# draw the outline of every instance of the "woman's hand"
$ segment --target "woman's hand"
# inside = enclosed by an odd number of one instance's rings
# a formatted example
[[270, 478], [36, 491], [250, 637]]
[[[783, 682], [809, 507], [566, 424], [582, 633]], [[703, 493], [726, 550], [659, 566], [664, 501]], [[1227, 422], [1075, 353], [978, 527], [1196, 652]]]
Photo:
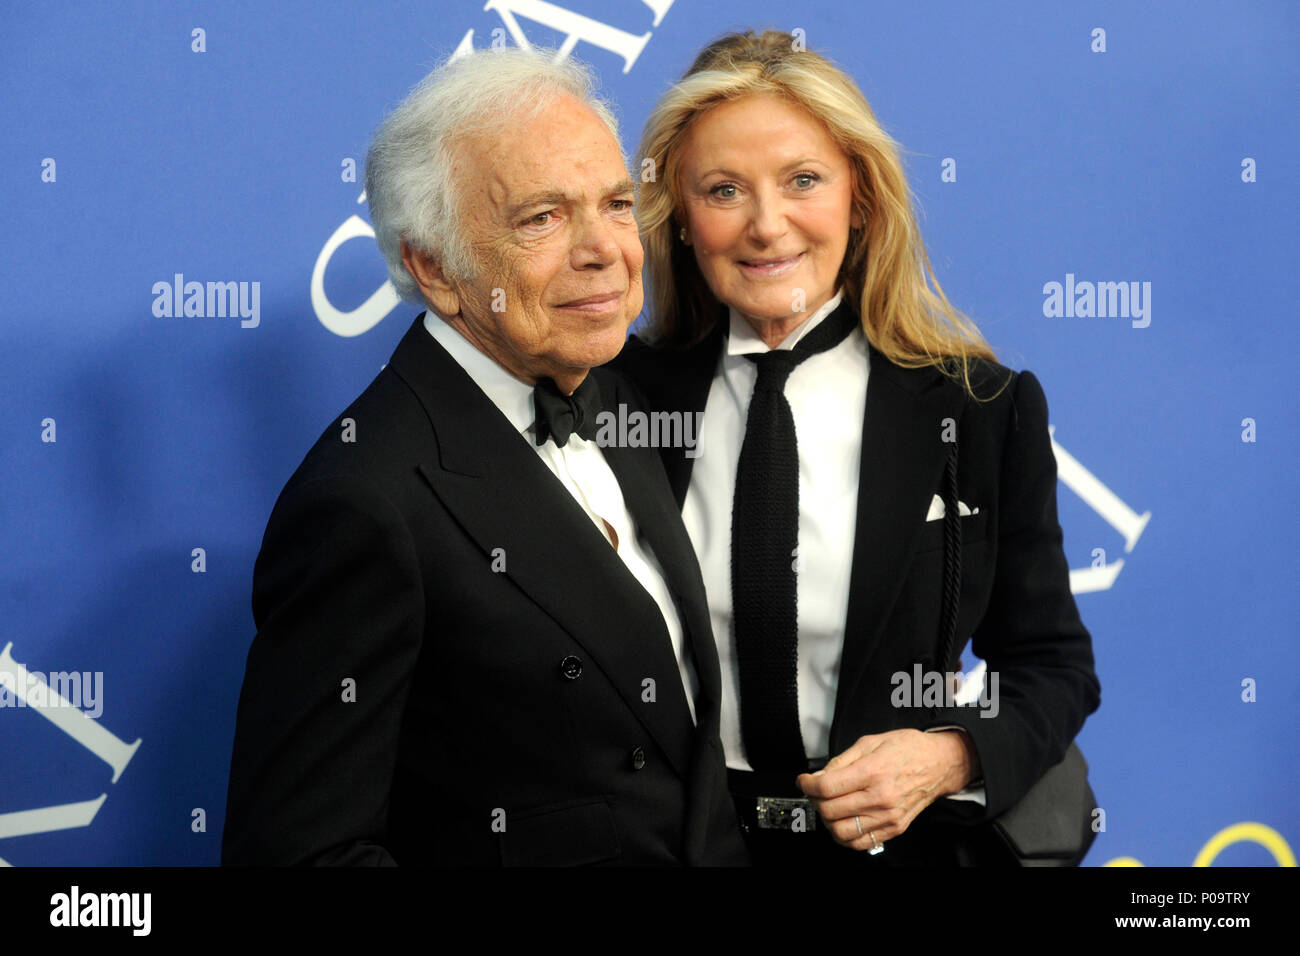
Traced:
[[979, 774], [977, 755], [964, 730], [925, 732], [911, 728], [860, 737], [850, 748], [832, 758], [822, 770], [797, 777], [797, 784], [811, 800], [836, 842], [856, 850], [867, 850], [905, 832], [914, 818], [935, 800], [962, 789]]

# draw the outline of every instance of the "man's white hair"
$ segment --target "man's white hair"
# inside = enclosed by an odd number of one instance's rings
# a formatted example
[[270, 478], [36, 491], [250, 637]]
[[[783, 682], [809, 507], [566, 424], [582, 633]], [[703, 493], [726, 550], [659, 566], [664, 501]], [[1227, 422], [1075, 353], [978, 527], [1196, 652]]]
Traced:
[[442, 64], [425, 77], [382, 122], [373, 138], [366, 157], [366, 193], [377, 243], [385, 259], [392, 282], [403, 299], [424, 304], [423, 294], [402, 261], [402, 239], [439, 262], [447, 276], [472, 279], [479, 270], [463, 234], [458, 183], [453, 180], [451, 162], [457, 140], [469, 134], [495, 133], [509, 125], [531, 120], [563, 94], [570, 94], [589, 106], [618, 139], [618, 124], [609, 106], [596, 95], [593, 73], [588, 66], [572, 59], [557, 60], [553, 50], [508, 48], [468, 55]]

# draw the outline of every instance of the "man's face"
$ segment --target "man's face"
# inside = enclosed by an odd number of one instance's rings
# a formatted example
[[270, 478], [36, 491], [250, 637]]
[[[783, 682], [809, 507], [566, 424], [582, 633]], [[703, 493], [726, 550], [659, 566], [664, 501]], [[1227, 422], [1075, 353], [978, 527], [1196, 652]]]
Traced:
[[535, 119], [490, 135], [476, 135], [460, 142], [453, 173], [462, 190], [459, 200], [463, 232], [479, 273], [471, 279], [451, 278], [466, 333], [477, 346], [518, 377], [528, 381], [551, 377], [558, 382], [580, 380], [588, 369], [611, 360], [622, 349], [628, 327], [642, 309], [642, 250], [633, 213], [634, 189], [614, 136], [600, 118], [577, 99], [564, 94], [543, 110]]

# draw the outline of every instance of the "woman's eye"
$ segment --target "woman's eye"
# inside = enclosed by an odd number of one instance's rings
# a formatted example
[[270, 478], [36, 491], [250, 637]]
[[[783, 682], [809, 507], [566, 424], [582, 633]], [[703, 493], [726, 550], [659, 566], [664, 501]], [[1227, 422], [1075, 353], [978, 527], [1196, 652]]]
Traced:
[[[714, 187], [709, 191], [716, 197], [726, 199], [735, 198], [735, 184], [723, 183]], [[722, 190], [730, 190], [731, 192], [724, 195]]]
[[[819, 179], [815, 174], [805, 173], [801, 173], [794, 177], [796, 183], [802, 189], [809, 189]], [[806, 180], [806, 184], [802, 183]]]

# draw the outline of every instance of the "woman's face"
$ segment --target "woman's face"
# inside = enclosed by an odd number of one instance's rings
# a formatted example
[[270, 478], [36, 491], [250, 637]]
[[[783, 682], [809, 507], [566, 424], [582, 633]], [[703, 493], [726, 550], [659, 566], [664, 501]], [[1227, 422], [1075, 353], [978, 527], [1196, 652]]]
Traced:
[[687, 236], [703, 275], [714, 295], [758, 324], [785, 319], [796, 324], [830, 299], [836, 291], [836, 278], [846, 251], [850, 226], [862, 224], [851, 208], [852, 174], [850, 162], [819, 121], [802, 109], [777, 96], [759, 95], [714, 106], [693, 121], [683, 145], [677, 185], [685, 211]]

